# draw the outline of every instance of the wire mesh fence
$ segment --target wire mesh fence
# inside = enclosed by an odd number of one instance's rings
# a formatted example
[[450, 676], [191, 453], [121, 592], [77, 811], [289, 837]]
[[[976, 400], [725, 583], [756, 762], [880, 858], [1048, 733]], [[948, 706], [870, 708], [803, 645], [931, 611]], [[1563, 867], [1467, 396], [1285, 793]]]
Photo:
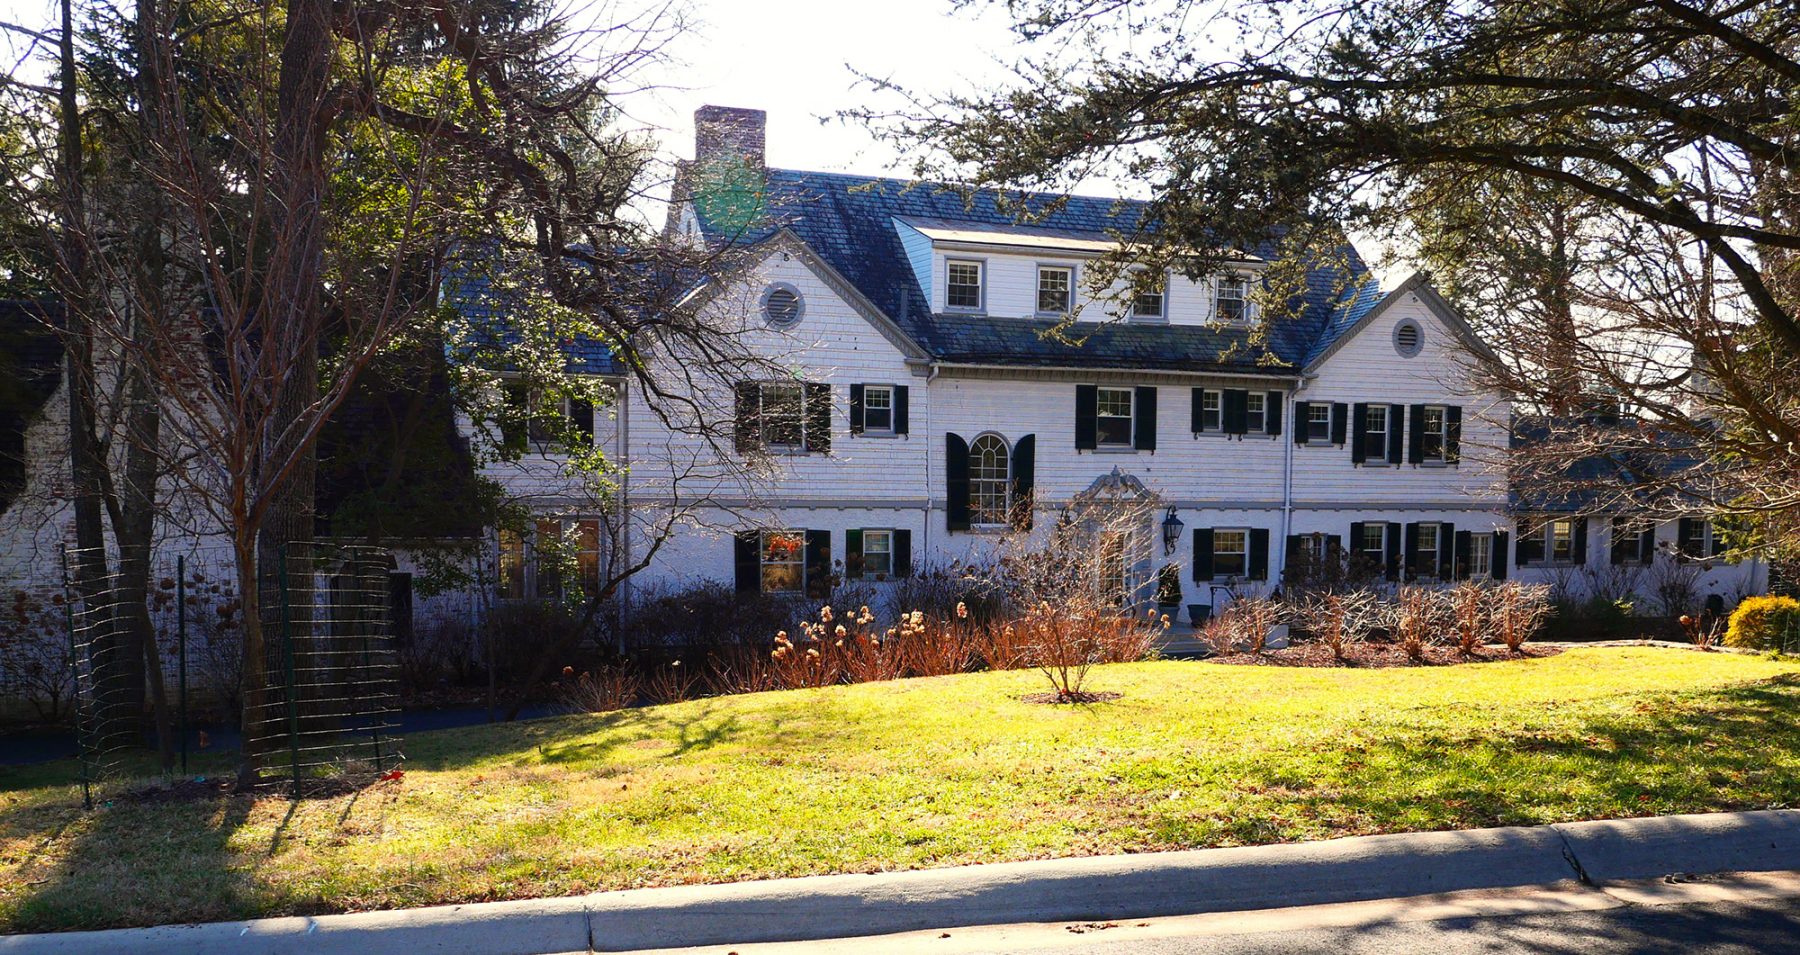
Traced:
[[69, 548], [62, 553], [62, 605], [68, 639], [68, 664], [71, 669], [71, 704], [79, 756], [78, 762], [84, 802], [92, 807], [96, 789], [122, 776], [128, 755], [140, 747], [146, 656], [142, 643], [144, 618], [140, 584], [136, 607], [132, 607], [132, 590], [116, 562], [104, 550]]

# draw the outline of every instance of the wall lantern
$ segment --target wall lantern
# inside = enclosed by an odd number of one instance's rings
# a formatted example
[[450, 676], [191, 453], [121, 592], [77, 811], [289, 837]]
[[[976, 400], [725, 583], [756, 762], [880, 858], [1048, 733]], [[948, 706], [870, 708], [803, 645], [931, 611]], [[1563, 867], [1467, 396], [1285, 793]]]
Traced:
[[1169, 507], [1161, 525], [1165, 555], [1172, 555], [1179, 544], [1184, 524], [1178, 517], [1175, 507]]

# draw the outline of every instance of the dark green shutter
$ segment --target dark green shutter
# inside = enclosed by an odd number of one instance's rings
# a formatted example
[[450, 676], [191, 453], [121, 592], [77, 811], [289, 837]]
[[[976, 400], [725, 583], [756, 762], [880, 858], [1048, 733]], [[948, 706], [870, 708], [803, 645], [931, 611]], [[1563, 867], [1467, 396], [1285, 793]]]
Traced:
[[521, 381], [510, 381], [503, 384], [501, 416], [499, 420], [503, 453], [510, 457], [522, 455], [529, 449], [529, 417], [531, 412], [528, 387]]
[[1268, 435], [1281, 435], [1283, 426], [1283, 417], [1284, 393], [1279, 391], [1268, 391], [1265, 397], [1265, 430]]
[[810, 599], [828, 599], [831, 591], [831, 532], [827, 530], [806, 530], [805, 535], [805, 592]]
[[1404, 571], [1406, 578], [1413, 579], [1421, 576], [1420, 569], [1418, 565], [1419, 557], [1418, 547], [1419, 543], [1419, 523], [1415, 522], [1404, 523], [1403, 537]]
[[1577, 565], [1584, 565], [1587, 559], [1588, 543], [1588, 521], [1586, 517], [1577, 517], [1572, 520], [1574, 530], [1572, 544], [1572, 555], [1573, 563]]
[[1311, 402], [1295, 402], [1294, 411], [1295, 422], [1293, 429], [1293, 440], [1296, 445], [1305, 445], [1309, 442], [1310, 420], [1310, 408]]
[[1333, 403], [1331, 417], [1331, 442], [1340, 446], [1346, 443], [1347, 421], [1349, 406], [1343, 403]]
[[1076, 393], [1075, 448], [1079, 450], [1094, 450], [1097, 446], [1097, 386], [1089, 385], [1077, 385]]
[[1029, 531], [1033, 527], [1035, 484], [1035, 435], [1026, 435], [1016, 441], [1012, 450], [1011, 465], [1013, 487], [1012, 504], [1013, 513], [1011, 522], [1018, 530]]
[[1490, 553], [1490, 572], [1492, 577], [1497, 580], [1503, 580], [1507, 578], [1508, 533], [1503, 530], [1495, 530], [1493, 536]]
[[1157, 444], [1157, 389], [1153, 387], [1136, 387], [1134, 391], [1134, 447], [1141, 451], [1155, 451]]
[[1472, 557], [1472, 533], [1467, 531], [1455, 532], [1454, 538], [1453, 561], [1451, 579], [1462, 580], [1468, 579], [1470, 575], [1470, 564]]
[[1249, 579], [1263, 581], [1268, 579], [1270, 532], [1267, 528], [1252, 528], [1249, 533]]
[[1385, 536], [1386, 549], [1385, 558], [1387, 579], [1397, 581], [1400, 577], [1400, 549], [1401, 543], [1398, 524], [1394, 522], [1385, 522], [1386, 531]]
[[760, 531], [740, 531], [735, 535], [734, 548], [734, 558], [736, 582], [736, 590], [740, 592], [757, 592], [761, 591], [760, 568]]
[[1365, 522], [1351, 522], [1349, 533], [1350, 545], [1357, 554], [1362, 554], [1361, 550], [1364, 540], [1364, 534]]
[[909, 386], [901, 385], [893, 388], [893, 408], [892, 412], [893, 430], [895, 434], [909, 434]]
[[830, 385], [823, 383], [806, 383], [805, 388], [805, 413], [806, 417], [805, 444], [807, 451], [829, 454], [831, 449], [832, 402]]
[[1455, 553], [1452, 547], [1457, 533], [1452, 523], [1444, 522], [1440, 524], [1438, 547], [1438, 567], [1436, 573], [1440, 580], [1452, 580], [1454, 576]]
[[1416, 465], [1423, 462], [1423, 444], [1425, 405], [1414, 404], [1409, 407], [1409, 425], [1407, 447], [1407, 462]]
[[1247, 391], [1240, 389], [1225, 389], [1222, 394], [1222, 425], [1221, 429], [1224, 433], [1241, 435], [1247, 432]]
[[948, 531], [967, 531], [970, 524], [970, 496], [969, 477], [970, 451], [968, 443], [958, 435], [947, 432], [945, 445], [946, 491], [946, 518]]
[[1191, 388], [1191, 432], [1196, 434], [1205, 432], [1204, 419], [1204, 400], [1205, 388]]
[[736, 450], [741, 453], [752, 453], [761, 449], [760, 419], [758, 404], [760, 385], [755, 382], [738, 382], [736, 386], [735, 421]]
[[854, 434], [863, 434], [865, 429], [864, 393], [865, 386], [861, 384], [850, 384], [849, 389], [849, 433]]
[[845, 561], [845, 576], [849, 579], [860, 579], [864, 577], [863, 534], [862, 529], [850, 529], [846, 531]]
[[1196, 528], [1193, 533], [1193, 579], [1198, 582], [1207, 582], [1213, 579], [1213, 532], [1211, 528]]
[[1462, 425], [1462, 409], [1458, 406], [1449, 406], [1446, 411], [1445, 460], [1449, 463], [1457, 463], [1460, 459], [1460, 444]]
[[[1367, 427], [1367, 411], [1368, 405], [1364, 403], [1356, 403], [1352, 409], [1354, 439], [1352, 443], [1352, 459], [1354, 463], [1366, 463]], [[1360, 537], [1356, 544], [1360, 547]]]
[[910, 529], [894, 529], [892, 539], [892, 553], [893, 577], [912, 577], [912, 534]]
[[1388, 424], [1389, 428], [1388, 437], [1387, 462], [1396, 465], [1403, 462], [1406, 406], [1396, 404], [1389, 407]]
[[575, 434], [584, 439], [587, 446], [592, 446], [595, 430], [595, 410], [591, 401], [573, 397], [570, 401], [570, 424]]

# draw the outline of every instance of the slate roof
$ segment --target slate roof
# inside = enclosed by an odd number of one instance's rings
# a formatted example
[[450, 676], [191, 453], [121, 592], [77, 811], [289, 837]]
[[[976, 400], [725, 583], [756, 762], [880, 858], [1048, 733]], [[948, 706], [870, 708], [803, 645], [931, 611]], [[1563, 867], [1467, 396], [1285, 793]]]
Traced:
[[1551, 488], [1534, 481], [1509, 480], [1509, 505], [1512, 510], [1545, 513], [1576, 513], [1618, 509], [1616, 502], [1637, 486], [1646, 486], [1641, 495], [1665, 495], [1671, 492], [1670, 481], [1687, 475], [1702, 476], [1709, 462], [1690, 440], [1630, 419], [1609, 420], [1601, 417], [1554, 419], [1528, 415], [1515, 420], [1508, 440], [1511, 448], [1522, 448], [1557, 440], [1557, 435], [1597, 428], [1614, 430], [1619, 437], [1619, 452], [1587, 454], [1566, 463]]
[[[1089, 337], [1079, 348], [1043, 337], [1052, 323], [1008, 318], [933, 315], [894, 226], [895, 219], [953, 222], [1007, 228], [1016, 226], [1020, 207], [1044, 214], [1030, 223], [1036, 232], [1106, 240], [1150, 228], [1143, 203], [1131, 200], [978, 191], [966, 197], [961, 190], [894, 179], [769, 168], [763, 182], [759, 216], [745, 216], [746, 192], [736, 187], [726, 199], [708, 202], [703, 191], [695, 206], [705, 236], [715, 243], [755, 243], [787, 228], [895, 322], [907, 336], [938, 361], [1018, 365], [1064, 365], [1201, 370], [1225, 366], [1240, 373], [1289, 373], [1327, 346], [1380, 297], [1361, 257], [1348, 245], [1339, 250], [1340, 266], [1314, 268], [1293, 313], [1275, 319], [1269, 329], [1267, 353], [1246, 347], [1244, 329], [1099, 323], [1076, 326]], [[1245, 251], [1264, 259], [1275, 256], [1273, 244]], [[677, 194], [693, 194], [691, 165]]]
[[[457, 360], [479, 360], [494, 371], [509, 371], [506, 356], [510, 347], [520, 344], [524, 337], [519, 327], [509, 316], [518, 310], [515, 297], [508, 289], [495, 287], [492, 273], [486, 268], [471, 268], [465, 262], [451, 266], [442, 284], [442, 300], [456, 311], [461, 333], [460, 340], [450, 343], [450, 358]], [[568, 357], [567, 371], [574, 374], [617, 375], [624, 371], [609, 347], [588, 337], [577, 335], [564, 342], [564, 350]]]

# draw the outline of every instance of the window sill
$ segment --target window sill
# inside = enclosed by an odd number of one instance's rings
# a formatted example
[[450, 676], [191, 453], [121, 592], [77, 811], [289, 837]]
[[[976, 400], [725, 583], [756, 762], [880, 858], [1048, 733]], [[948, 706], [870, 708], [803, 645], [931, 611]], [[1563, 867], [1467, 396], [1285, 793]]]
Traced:
[[1007, 524], [971, 524], [967, 533], [993, 535], [1002, 535], [1013, 530], [1012, 526]]
[[861, 432], [852, 433], [851, 437], [858, 438], [891, 439], [905, 436], [891, 431], [871, 432], [865, 431]]
[[1101, 454], [1134, 455], [1140, 453], [1140, 449], [1130, 446], [1099, 446], [1091, 450], [1091, 453]]

